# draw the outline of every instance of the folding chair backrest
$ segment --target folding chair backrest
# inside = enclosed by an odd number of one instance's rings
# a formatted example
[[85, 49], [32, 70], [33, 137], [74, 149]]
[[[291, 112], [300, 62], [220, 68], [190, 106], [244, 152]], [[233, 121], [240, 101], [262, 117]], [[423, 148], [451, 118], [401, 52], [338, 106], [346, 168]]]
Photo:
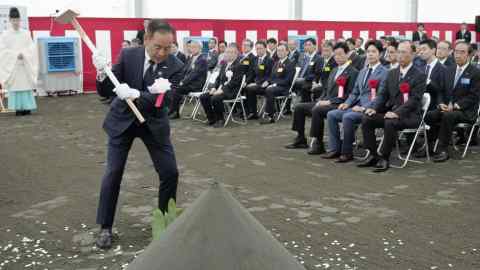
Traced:
[[204, 84], [202, 88], [202, 92], [206, 92], [208, 89], [209, 83], [210, 85], [210, 80], [213, 75], [214, 74], [210, 71], [208, 71], [207, 74], [207, 76]]
[[423, 112], [422, 119], [426, 118], [425, 117], [431, 102], [431, 97], [429, 93], [424, 93], [422, 99], [422, 108]]
[[289, 95], [293, 90], [293, 89], [295, 82], [299, 75], [301, 69], [300, 67], [296, 67], [295, 70], [295, 74], [292, 81], [291, 85], [289, 89]]
[[243, 75], [241, 84], [238, 90], [236, 97], [236, 99], [239, 99], [241, 97], [241, 93], [242, 89], [246, 86], [246, 75]]

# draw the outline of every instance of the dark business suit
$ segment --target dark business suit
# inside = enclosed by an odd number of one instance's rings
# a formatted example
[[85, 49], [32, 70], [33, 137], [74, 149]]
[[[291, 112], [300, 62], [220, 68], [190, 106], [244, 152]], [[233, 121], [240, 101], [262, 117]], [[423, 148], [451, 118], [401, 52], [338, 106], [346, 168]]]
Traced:
[[[431, 102], [429, 107], [429, 111], [436, 109], [438, 105], [441, 101], [440, 99], [444, 94], [446, 90], [446, 76], [447, 68], [438, 61], [433, 68], [430, 73], [430, 77], [428, 77], [427, 70], [427, 66], [421, 67], [427, 77], [427, 83], [425, 92], [429, 93], [431, 98]], [[428, 79], [431, 81], [428, 83]]]
[[[295, 106], [293, 118], [292, 129], [297, 132], [299, 136], [304, 137], [306, 117], [311, 115], [312, 119], [310, 131], [310, 137], [318, 139], [318, 142], [323, 143], [324, 124], [324, 120], [326, 117], [328, 112], [337, 108], [339, 104], [343, 103], [351, 92], [353, 90], [358, 73], [358, 72], [350, 63], [342, 72], [338, 77], [336, 73], [339, 67], [334, 68], [330, 73], [330, 75], [325, 90], [319, 98], [318, 101], [312, 102], [300, 103]], [[335, 80], [341, 76], [345, 76], [347, 80], [343, 96], [339, 97], [338, 86]], [[319, 105], [317, 102], [321, 100], [330, 101], [331, 105]]]
[[[108, 149], [106, 171], [102, 181], [97, 219], [97, 223], [110, 228], [113, 224], [114, 218], [121, 182], [128, 153], [135, 138], [140, 137], [146, 146], [160, 179], [160, 184], [158, 200], [158, 207], [164, 212], [167, 208], [169, 199], [175, 199], [178, 180], [178, 171], [173, 147], [170, 140], [170, 128], [167, 116], [167, 104], [163, 104], [160, 108], [155, 107], [155, 102], [158, 94], [152, 94], [148, 91], [147, 87], [153, 84], [155, 79], [160, 77], [167, 78], [172, 84], [172, 89], [177, 88], [182, 76], [183, 64], [175, 57], [171, 55], [164, 61], [157, 64], [155, 70], [152, 64], [144, 73], [145, 47], [124, 49], [121, 54], [117, 63], [113, 66], [112, 71], [121, 83], [126, 83], [132, 88], [140, 90], [140, 96], [134, 102], [146, 121], [143, 125], [139, 123], [125, 101], [115, 98], [112, 103], [103, 125], [108, 137]], [[111, 84], [107, 78], [100, 85], [102, 91], [110, 91]]]
[[218, 57], [219, 55], [217, 51], [213, 49], [209, 51], [207, 55], [208, 69], [210, 71], [214, 70], [218, 62]]
[[366, 59], [366, 56], [363, 56], [359, 55], [354, 51], [353, 51], [350, 56], [349, 59], [350, 60], [352, 65], [355, 69], [360, 70], [364, 68]]
[[[242, 82], [242, 78], [244, 74], [240, 63], [240, 59], [238, 57], [229, 67], [227, 63], [222, 64], [218, 77], [216, 79], [214, 86], [215, 89], [222, 89], [223, 93], [219, 95], [212, 95], [209, 93], [205, 93], [200, 96], [200, 101], [203, 107], [209, 121], [211, 123], [224, 120], [224, 107], [223, 100], [227, 99], [231, 99], [235, 98], [238, 92]], [[227, 71], [232, 71], [232, 76], [230, 81], [226, 75]]]
[[312, 92], [311, 90], [313, 82], [314, 81], [321, 76], [322, 70], [324, 65], [324, 61], [322, 57], [316, 53], [311, 57], [304, 54], [299, 58], [299, 62], [297, 66], [301, 67], [299, 75], [294, 85], [294, 91], [300, 95], [302, 102], [310, 102], [312, 99]]
[[174, 55], [181, 61], [185, 64], [187, 63], [187, 58], [185, 54], [180, 51], [177, 51], [176, 55], [175, 53]]
[[299, 49], [297, 49], [292, 52], [290, 50], [288, 57], [290, 61], [296, 65], [298, 65], [300, 57], [302, 54], [297, 50]]
[[265, 112], [271, 117], [273, 117], [275, 112], [275, 97], [287, 95], [295, 74], [295, 65], [286, 57], [284, 61], [278, 60], [273, 67], [269, 81], [269, 85], [265, 91], [265, 97], [266, 101]]
[[323, 58], [324, 65], [320, 74], [316, 77], [315, 81], [320, 84], [312, 89], [314, 100], [321, 96], [324, 91], [325, 90], [328, 83], [328, 79], [331, 72], [336, 66], [337, 68], [337, 64], [333, 56], [326, 61]]
[[255, 69], [254, 67], [253, 77], [249, 77], [247, 81], [247, 86], [245, 89], [247, 107], [247, 111], [250, 113], [257, 114], [257, 95], [265, 95], [265, 88], [263, 88], [262, 85], [265, 81], [268, 81], [271, 75], [272, 69], [274, 64], [272, 59], [266, 55], [261, 59], [258, 57], [255, 58], [254, 63]]
[[421, 33], [421, 34], [417, 31], [416, 30], [413, 34], [412, 39], [413, 42], [420, 41], [422, 41], [428, 39], [428, 35], [424, 32]]
[[[385, 160], [389, 160], [389, 158], [398, 136], [398, 131], [407, 128], [417, 128], [421, 120], [422, 99], [426, 86], [426, 77], [424, 73], [416, 68], [412, 65], [402, 80], [400, 77], [400, 67], [389, 71], [384, 88], [373, 102], [370, 107], [374, 109], [377, 113], [371, 116], [365, 115], [362, 120], [362, 129], [365, 146], [373, 156], [378, 156], [376, 149], [376, 141], [375, 128], [384, 128], [384, 139], [382, 152], [382, 156]], [[410, 90], [408, 95], [408, 99], [405, 103], [399, 87], [401, 83], [408, 83]], [[385, 113], [390, 111], [396, 113], [399, 117], [396, 119], [384, 119]]]
[[426, 121], [431, 127], [429, 135], [429, 141], [434, 142], [438, 137], [439, 141], [439, 150], [441, 151], [446, 149], [450, 143], [453, 130], [456, 124], [463, 122], [472, 122], [476, 119], [480, 97], [480, 70], [469, 63], [455, 85], [456, 66], [449, 68], [446, 73], [446, 91], [441, 93], [438, 98], [438, 102], [447, 105], [450, 103], [453, 105], [457, 103], [460, 108], [449, 112], [442, 112], [438, 109], [427, 113]]
[[467, 30], [464, 34], [460, 29], [456, 34], [456, 40], [461, 40], [462, 38], [465, 42], [470, 43], [471, 41], [471, 32]]
[[143, 46], [144, 44], [145, 29], [142, 29], [138, 31], [136, 37], [139, 41], [139, 44]]
[[184, 76], [180, 83], [178, 88], [172, 91], [172, 100], [170, 108], [170, 112], [178, 112], [183, 95], [187, 95], [191, 92], [197, 92], [201, 91], [205, 83], [207, 77], [208, 67], [207, 61], [205, 55], [200, 54], [195, 59], [195, 63], [190, 63], [194, 58], [190, 58], [184, 67]]
[[[444, 60], [446, 61], [443, 61], [443, 65], [447, 67], [447, 69], [452, 66], [456, 66], [456, 64], [453, 56], [451, 55], [450, 55]], [[442, 62], [442, 61], [438, 60], [441, 62]]]

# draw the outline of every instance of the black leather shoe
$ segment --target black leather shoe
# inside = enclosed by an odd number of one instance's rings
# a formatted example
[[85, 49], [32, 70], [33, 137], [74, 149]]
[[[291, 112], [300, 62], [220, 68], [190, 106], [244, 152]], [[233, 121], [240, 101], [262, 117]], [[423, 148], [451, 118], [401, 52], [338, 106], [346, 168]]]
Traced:
[[263, 125], [267, 124], [271, 124], [275, 123], [275, 121], [273, 117], [268, 117], [266, 118], [265, 118], [261, 120], [260, 119], [260, 124]]
[[375, 166], [375, 170], [374, 168], [373, 172], [378, 173], [387, 171], [390, 167], [389, 165], [389, 161], [383, 158], [380, 158], [380, 159]]
[[307, 149], [308, 147], [307, 141], [305, 137], [301, 138], [297, 137], [294, 141], [294, 142], [290, 144], [285, 146], [285, 148], [290, 149]]
[[335, 159], [341, 156], [341, 154], [337, 152], [330, 152], [322, 156], [323, 159]]
[[346, 163], [352, 161], [353, 161], [354, 157], [353, 159], [353, 154], [342, 154], [336, 162], [337, 163]]
[[362, 168], [369, 167], [374, 167], [377, 163], [379, 160], [379, 158], [375, 156], [371, 155], [369, 155], [366, 159], [366, 160], [356, 166]]
[[319, 140], [315, 138], [310, 147], [310, 148], [307, 153], [310, 155], [320, 155], [325, 153], [326, 152], [324, 147], [323, 142], [319, 142]]
[[96, 241], [96, 246], [101, 249], [110, 249], [112, 246], [112, 233], [110, 229], [101, 229], [101, 231], [100, 231]]
[[258, 114], [256, 113], [251, 113], [247, 116], [247, 120], [255, 120], [259, 119]]
[[433, 161], [436, 162], [444, 162], [448, 160], [449, 159], [449, 155], [447, 151], [446, 150], [442, 150], [444, 151], [440, 151], [437, 155], [434, 156]]

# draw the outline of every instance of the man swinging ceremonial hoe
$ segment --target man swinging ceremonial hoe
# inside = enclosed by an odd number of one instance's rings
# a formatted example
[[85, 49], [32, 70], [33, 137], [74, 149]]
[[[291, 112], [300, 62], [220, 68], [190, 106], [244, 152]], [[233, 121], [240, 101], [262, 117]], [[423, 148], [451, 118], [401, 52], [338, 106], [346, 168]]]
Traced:
[[[97, 223], [102, 226], [96, 242], [98, 248], [107, 249], [112, 246], [112, 227], [123, 174], [128, 154], [134, 140], [137, 136], [143, 141], [150, 155], [160, 179], [160, 185], [158, 195], [158, 207], [163, 212], [167, 211], [168, 202], [171, 198], [176, 199], [178, 172], [174, 150], [170, 140], [170, 129], [168, 117], [168, 100], [166, 90], [177, 88], [182, 78], [182, 72], [183, 64], [174, 56], [170, 54], [170, 48], [174, 40], [174, 30], [169, 24], [161, 20], [152, 20], [148, 26], [145, 36], [145, 47], [123, 49], [116, 64], [112, 67], [112, 71], [121, 84], [113, 89], [117, 96], [112, 103], [103, 125], [108, 137], [108, 149], [106, 171], [102, 181], [97, 217]], [[112, 91], [113, 86], [109, 78], [106, 78], [107, 61], [101, 54], [93, 53], [93, 61], [98, 73], [97, 77], [99, 87], [98, 91]], [[126, 103], [127, 100], [132, 101], [145, 118], [145, 123], [141, 123]]]

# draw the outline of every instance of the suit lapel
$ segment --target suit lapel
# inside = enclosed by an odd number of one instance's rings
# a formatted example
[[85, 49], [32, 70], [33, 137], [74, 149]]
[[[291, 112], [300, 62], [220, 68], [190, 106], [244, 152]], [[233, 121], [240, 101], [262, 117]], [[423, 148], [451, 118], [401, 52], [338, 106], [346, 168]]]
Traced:
[[138, 62], [136, 63], [137, 67], [134, 69], [139, 71], [137, 75], [137, 81], [142, 82], [143, 85], [144, 70], [145, 56], [145, 50], [143, 49], [139, 49], [138, 52], [138, 58], [137, 56]]

